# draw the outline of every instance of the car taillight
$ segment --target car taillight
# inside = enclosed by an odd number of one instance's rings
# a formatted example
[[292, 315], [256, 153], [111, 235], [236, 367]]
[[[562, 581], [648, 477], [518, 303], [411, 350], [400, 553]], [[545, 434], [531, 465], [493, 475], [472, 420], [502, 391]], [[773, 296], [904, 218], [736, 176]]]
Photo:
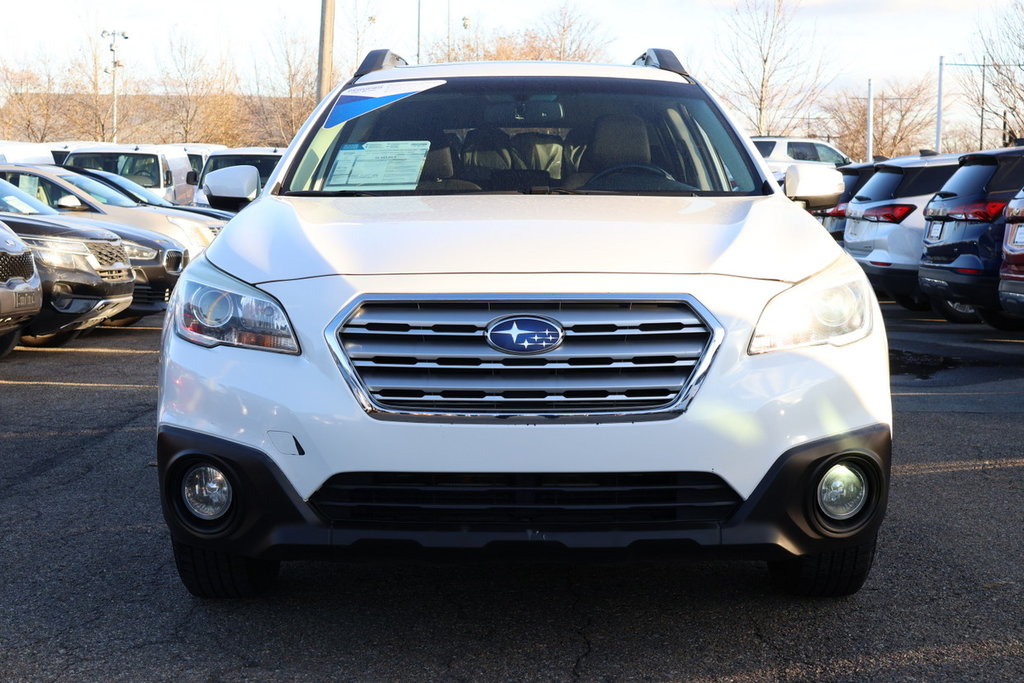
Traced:
[[1007, 204], [1005, 211], [1005, 215], [1007, 223], [1017, 223], [1024, 222], [1024, 198], [1015, 198]]
[[996, 219], [1003, 211], [1007, 204], [1006, 202], [974, 202], [953, 207], [948, 210], [948, 218], [958, 220], [984, 222], [990, 222]]
[[847, 202], [843, 202], [829, 209], [825, 212], [826, 216], [836, 218], [846, 218], [846, 211], [848, 204]]
[[864, 211], [863, 218], [869, 221], [876, 222], [899, 223], [916, 208], [914, 205], [896, 204], [868, 208]]

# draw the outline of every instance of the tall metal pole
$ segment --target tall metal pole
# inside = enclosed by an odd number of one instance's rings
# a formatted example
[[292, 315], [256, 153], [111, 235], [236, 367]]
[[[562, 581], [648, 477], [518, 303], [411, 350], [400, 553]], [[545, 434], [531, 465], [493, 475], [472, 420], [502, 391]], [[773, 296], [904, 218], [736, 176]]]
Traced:
[[979, 140], [979, 150], [984, 150], [984, 131], [985, 109], [985, 91], [987, 67], [987, 55], [983, 55], [981, 67], [982, 74], [981, 87], [981, 106], [980, 117]]
[[938, 153], [942, 153], [942, 127], [943, 105], [943, 84], [944, 56], [939, 56], [937, 95], [936, 128], [934, 150]]
[[417, 64], [422, 64], [422, 53], [421, 34], [422, 4], [421, 0], [417, 0], [417, 30], [416, 34], [417, 52]]
[[318, 67], [318, 100], [323, 100], [331, 90], [333, 85], [333, 56], [334, 40], [335, 6], [334, 0], [322, 0], [319, 50]]
[[111, 41], [109, 47], [111, 54], [111, 67], [106, 71], [111, 74], [112, 114], [112, 124], [111, 139], [113, 143], [118, 143], [118, 103], [117, 80], [117, 70], [124, 66], [117, 58], [117, 38], [127, 39], [128, 35], [124, 32], [118, 31], [107, 31], [105, 30], [101, 32], [101, 37], [105, 38], [109, 37]]
[[870, 163], [873, 159], [873, 125], [874, 105], [872, 80], [868, 79], [867, 101], [866, 152], [866, 161]]

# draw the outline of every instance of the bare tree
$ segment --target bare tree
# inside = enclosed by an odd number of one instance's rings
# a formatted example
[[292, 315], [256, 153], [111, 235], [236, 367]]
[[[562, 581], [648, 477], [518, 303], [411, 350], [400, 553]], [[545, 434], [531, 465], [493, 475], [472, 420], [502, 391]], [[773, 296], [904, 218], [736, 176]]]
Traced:
[[488, 34], [479, 29], [464, 32], [458, 40], [449, 43], [447, 39], [435, 42], [427, 52], [430, 61], [481, 61], [525, 59], [529, 60], [586, 61], [599, 61], [607, 58], [605, 47], [607, 40], [595, 21], [584, 15], [570, 2], [565, 2], [539, 21], [537, 27], [516, 32]]
[[984, 147], [992, 138], [985, 135], [986, 126], [980, 124], [987, 118], [997, 127], [1004, 128], [1003, 143], [1024, 133], [1024, 2], [1020, 0], [1013, 1], [993, 12], [990, 23], [979, 25], [979, 54], [975, 54], [969, 63], [977, 66], [964, 67], [958, 76], [968, 102], [972, 103], [979, 113], [979, 124], [978, 135], [981, 139], [974, 147]]
[[823, 53], [815, 51], [812, 33], [805, 32], [796, 22], [799, 3], [785, 0], [738, 0], [724, 28], [730, 37], [726, 46], [723, 79], [726, 85], [722, 96], [748, 123], [752, 133], [762, 135], [790, 135], [817, 103], [831, 79], [826, 77]]
[[153, 132], [154, 138], [167, 142], [222, 142], [226, 144], [238, 144], [237, 133], [239, 99], [234, 89], [237, 79], [233, 69], [224, 59], [216, 62], [211, 60], [189, 40], [173, 36], [169, 45], [170, 56], [157, 88], [161, 95], [158, 106], [161, 129]]
[[[891, 81], [883, 84], [874, 97], [873, 136], [873, 153], [888, 157], [916, 153], [933, 142], [930, 138], [935, 115], [933, 78], [929, 75], [913, 81]], [[832, 140], [852, 157], [864, 159], [866, 155], [867, 99], [861, 90], [845, 90], [834, 94], [821, 108], [829, 123], [827, 129]]]
[[11, 64], [0, 61], [0, 98], [3, 102], [2, 114], [0, 114], [0, 136], [7, 139], [41, 142], [58, 139], [65, 125], [65, 111], [67, 104], [65, 97], [65, 82], [61, 75], [66, 69], [66, 65], [55, 65], [46, 55], [40, 54], [32, 62], [30, 67], [28, 63]]
[[254, 143], [283, 146], [289, 142], [317, 103], [317, 65], [315, 52], [305, 38], [284, 27], [271, 44], [272, 63], [269, 74], [265, 67], [257, 66], [253, 90], [248, 100], [254, 116], [253, 129], [248, 135]]

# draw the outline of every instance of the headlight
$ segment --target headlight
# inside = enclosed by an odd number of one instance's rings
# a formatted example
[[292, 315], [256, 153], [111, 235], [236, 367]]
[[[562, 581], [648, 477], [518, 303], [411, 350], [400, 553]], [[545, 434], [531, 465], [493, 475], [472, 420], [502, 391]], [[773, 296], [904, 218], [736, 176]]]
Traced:
[[212, 233], [206, 226], [201, 223], [184, 218], [168, 215], [166, 217], [169, 222], [182, 230], [189, 240], [190, 253], [195, 257], [205, 249], [212, 241], [214, 237]]
[[174, 330], [182, 338], [199, 345], [209, 347], [224, 345], [294, 354], [299, 354], [298, 344], [284, 310], [271, 296], [227, 275], [203, 259], [192, 264], [174, 289], [170, 305]]
[[90, 253], [88, 248], [83, 242], [76, 240], [53, 238], [23, 237], [22, 239], [33, 251], [36, 260], [52, 267], [63, 268], [81, 268], [79, 258], [89, 259]]
[[774, 297], [766, 306], [755, 328], [748, 350], [750, 355], [821, 344], [840, 346], [860, 340], [870, 333], [872, 325], [870, 288], [861, 268], [851, 260], [842, 258], [823, 271], [797, 284]]
[[121, 243], [124, 245], [126, 253], [129, 259], [138, 260], [153, 260], [157, 258], [158, 250], [143, 246], [139, 244], [125, 240]]

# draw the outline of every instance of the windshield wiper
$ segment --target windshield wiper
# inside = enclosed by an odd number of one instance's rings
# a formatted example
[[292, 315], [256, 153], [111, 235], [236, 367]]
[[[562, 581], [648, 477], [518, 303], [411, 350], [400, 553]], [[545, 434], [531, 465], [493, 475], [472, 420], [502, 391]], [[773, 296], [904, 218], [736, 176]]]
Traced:
[[309, 197], [344, 197], [348, 196], [359, 197], [378, 197], [383, 195], [374, 192], [341, 190], [329, 191], [305, 190], [307, 191], [286, 191], [281, 193], [282, 196]]

